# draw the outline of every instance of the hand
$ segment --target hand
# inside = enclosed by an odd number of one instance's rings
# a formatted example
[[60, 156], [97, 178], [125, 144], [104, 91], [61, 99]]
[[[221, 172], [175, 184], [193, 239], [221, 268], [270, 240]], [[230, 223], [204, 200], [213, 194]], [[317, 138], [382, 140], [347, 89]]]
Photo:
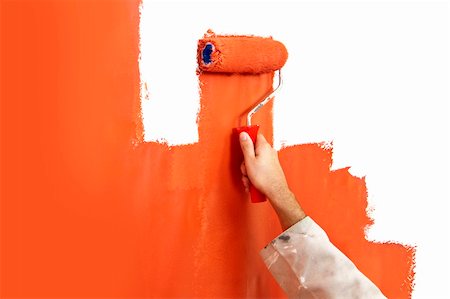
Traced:
[[243, 132], [239, 135], [241, 148], [245, 159], [241, 165], [242, 179], [245, 188], [248, 193], [250, 183], [269, 198], [270, 203], [276, 212], [280, 221], [282, 228], [286, 229], [302, 219], [306, 216], [297, 201], [294, 195], [289, 189], [284, 173], [278, 159], [277, 151], [271, 147], [262, 134], [257, 135], [256, 147], [247, 133]]
[[266, 140], [262, 134], [258, 134], [257, 140], [255, 149], [252, 141], [247, 133], [244, 132], [240, 134], [240, 142], [244, 157], [244, 161], [241, 165], [241, 171], [243, 175], [242, 179], [246, 190], [248, 190], [250, 182], [259, 190], [269, 198], [273, 198], [278, 194], [288, 189], [288, 186], [283, 171], [279, 162], [277, 153]]

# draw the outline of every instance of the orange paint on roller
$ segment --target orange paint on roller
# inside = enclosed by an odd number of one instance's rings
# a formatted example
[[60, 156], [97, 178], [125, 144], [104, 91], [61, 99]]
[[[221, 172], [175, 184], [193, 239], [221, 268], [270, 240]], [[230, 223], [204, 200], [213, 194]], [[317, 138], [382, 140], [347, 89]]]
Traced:
[[[284, 66], [288, 56], [287, 50], [281, 42], [274, 40], [270, 37], [266, 38], [254, 36], [217, 36], [209, 29], [203, 39], [199, 40], [198, 45], [197, 57], [199, 69], [205, 72], [228, 73], [236, 73], [257, 75], [264, 73], [270, 73], [278, 70], [278, 85], [274, 90], [270, 89], [267, 93], [248, 113], [246, 126], [244, 126], [233, 129], [234, 138], [239, 138], [240, 132], [247, 132], [255, 145], [256, 144], [259, 125], [251, 125], [251, 119], [254, 114], [271, 100], [282, 84], [281, 73], [280, 69]], [[264, 195], [252, 185], [250, 185], [250, 198], [253, 203], [263, 202], [267, 200]]]
[[285, 47], [282, 43], [271, 38], [267, 38], [254, 36], [216, 36], [210, 30], [206, 36], [198, 42], [198, 52], [197, 59], [200, 70], [209, 72], [232, 73], [241, 73], [256, 74], [272, 72], [278, 70], [283, 67], [288, 57], [288, 53]]

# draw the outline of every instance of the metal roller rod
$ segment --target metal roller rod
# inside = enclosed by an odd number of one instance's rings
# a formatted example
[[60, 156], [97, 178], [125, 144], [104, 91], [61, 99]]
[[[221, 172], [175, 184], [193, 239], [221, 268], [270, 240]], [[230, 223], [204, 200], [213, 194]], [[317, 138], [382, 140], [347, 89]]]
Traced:
[[247, 126], [251, 126], [251, 119], [253, 115], [273, 98], [279, 90], [282, 85], [282, 81], [281, 70], [282, 69], [278, 70], [278, 84], [276, 88], [274, 90], [267, 94], [263, 101], [262, 101], [256, 105], [253, 109], [251, 109], [247, 115]]

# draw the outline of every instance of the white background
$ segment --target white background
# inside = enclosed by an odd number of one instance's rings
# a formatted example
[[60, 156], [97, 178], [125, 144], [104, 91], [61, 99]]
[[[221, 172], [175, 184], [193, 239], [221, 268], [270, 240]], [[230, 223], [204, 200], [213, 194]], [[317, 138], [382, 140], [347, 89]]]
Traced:
[[196, 43], [210, 27], [217, 33], [272, 36], [286, 45], [290, 56], [283, 70], [284, 86], [274, 103], [274, 145], [278, 148], [287, 145], [326, 141], [334, 144], [333, 169], [351, 166], [352, 175], [366, 176], [369, 198], [370, 214], [376, 223], [367, 230], [367, 239], [379, 242], [398, 242], [417, 246], [415, 288], [412, 298], [450, 298], [449, 279], [450, 232], [449, 119], [449, 5], [447, 1], [307, 1], [229, 1], [181, 2], [144, 0], [141, 10], [141, 69], [143, 117], [146, 141], [163, 141], [173, 145], [198, 142], [196, 119], [199, 107], [198, 79], [196, 75]]

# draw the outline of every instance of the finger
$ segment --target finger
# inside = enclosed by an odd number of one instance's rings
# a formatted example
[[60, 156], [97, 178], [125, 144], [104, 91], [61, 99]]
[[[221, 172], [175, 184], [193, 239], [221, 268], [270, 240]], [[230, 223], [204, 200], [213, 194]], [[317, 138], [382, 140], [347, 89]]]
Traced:
[[245, 162], [242, 162], [240, 167], [242, 175], [247, 176], [248, 176], [247, 173], [247, 171], [245, 166]]
[[253, 143], [249, 135], [245, 132], [241, 132], [239, 136], [240, 144], [244, 156], [244, 160], [247, 161], [250, 159], [255, 158], [255, 151]]
[[249, 190], [250, 184], [249, 178], [248, 180], [248, 177], [243, 176], [241, 179], [245, 189], [248, 193]]

